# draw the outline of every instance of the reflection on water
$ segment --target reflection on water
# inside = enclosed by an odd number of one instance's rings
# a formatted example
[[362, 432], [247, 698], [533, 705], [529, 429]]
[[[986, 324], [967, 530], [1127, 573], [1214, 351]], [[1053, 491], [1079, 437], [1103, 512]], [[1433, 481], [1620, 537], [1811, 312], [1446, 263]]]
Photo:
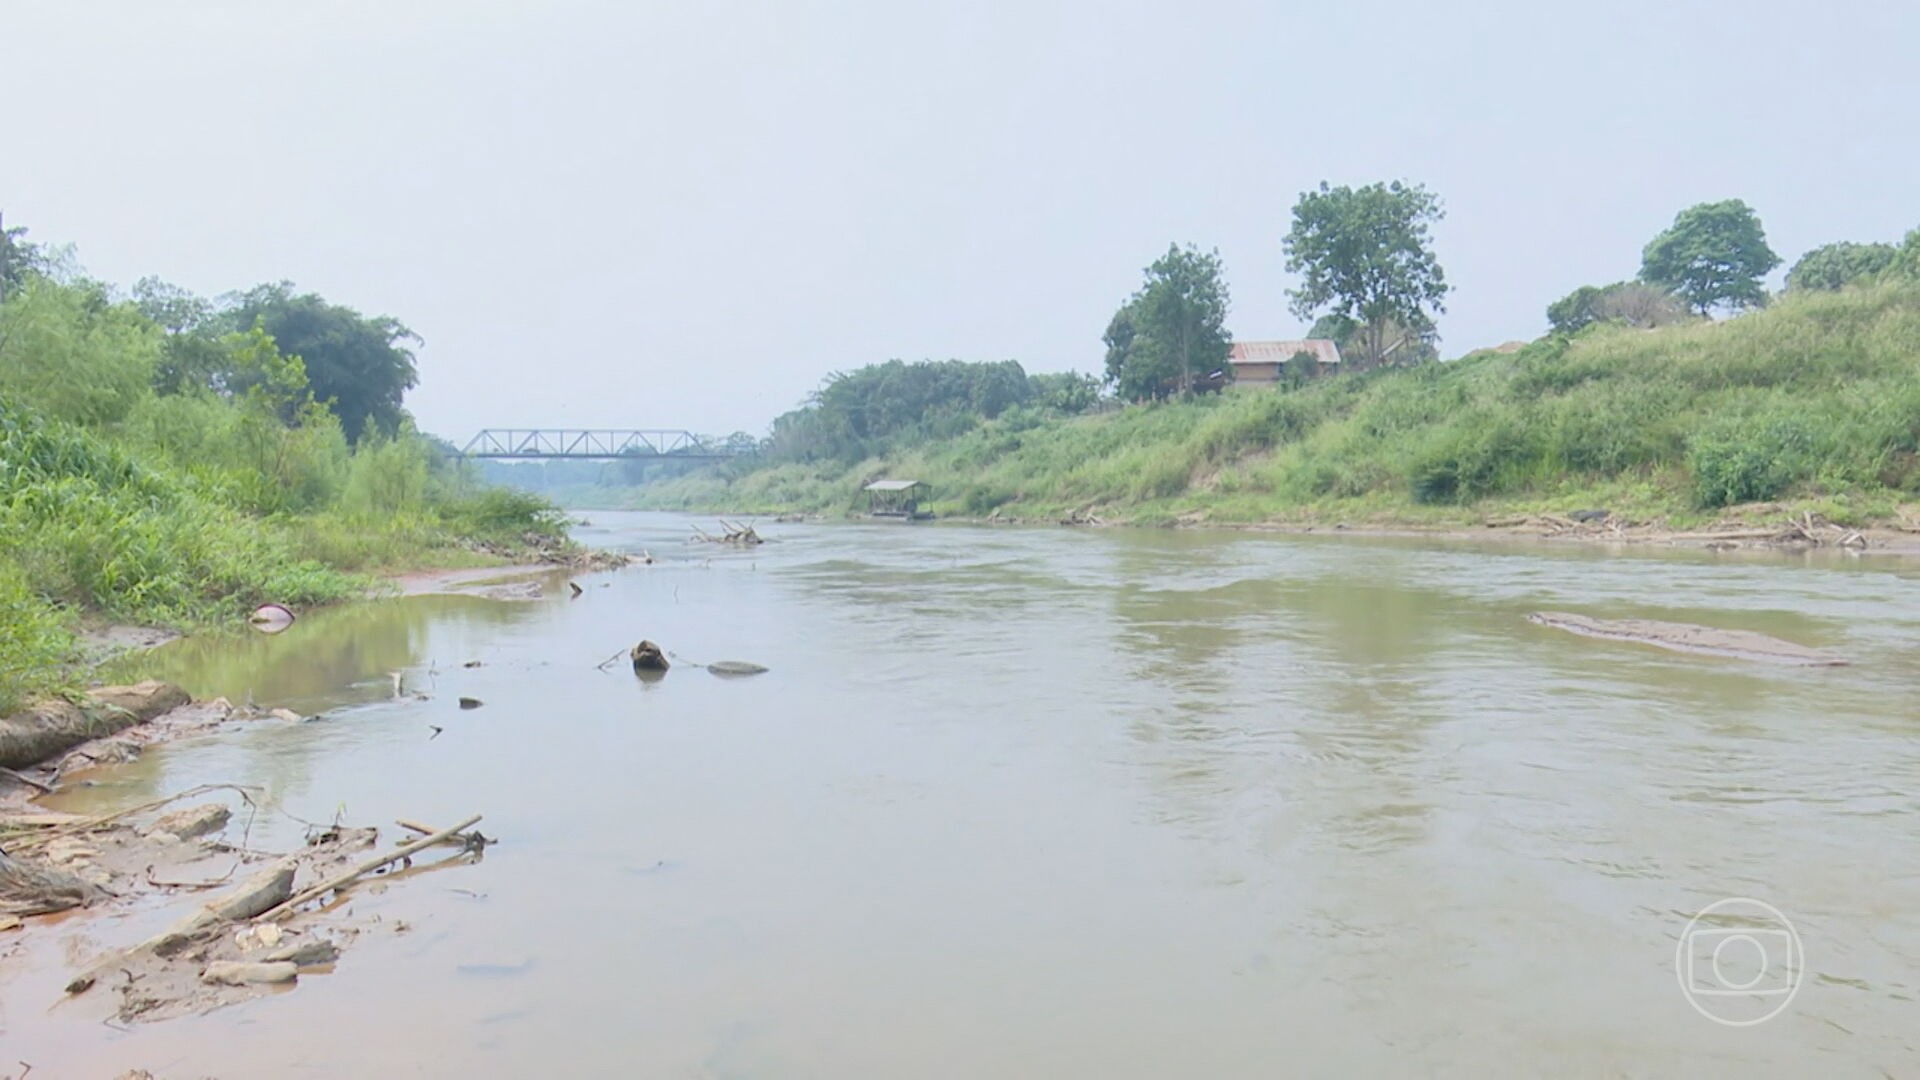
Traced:
[[[481, 638], [488, 628], [507, 625], [534, 615], [525, 605], [467, 596], [424, 596], [338, 606], [314, 611], [294, 624], [299, 631], [268, 635], [246, 630], [185, 639], [153, 654], [122, 661], [110, 675], [152, 677], [183, 681], [200, 697], [225, 696], [237, 704], [253, 703], [308, 712], [389, 699], [419, 687], [423, 673], [410, 670], [433, 661], [462, 662], [458, 656], [432, 657], [430, 646], [437, 641], [445, 648], [460, 640]], [[396, 687], [395, 672], [413, 680]]]
[[[1920, 951], [1920, 878], [1915, 877], [1920, 591], [1909, 568], [1867, 560], [1767, 559], [1201, 533], [769, 525], [774, 543], [747, 553], [687, 544], [681, 518], [596, 513], [586, 542], [653, 551], [660, 565], [580, 578], [585, 594], [520, 604], [443, 596], [313, 612], [284, 634], [185, 641], [133, 665], [209, 693], [325, 715], [315, 723], [263, 725], [156, 751], [91, 798], [127, 803], [209, 779], [265, 784], [274, 807], [303, 818], [451, 820], [479, 810], [504, 841], [480, 864], [355, 900], [414, 931], [361, 942], [331, 975], [244, 1010], [117, 1035], [40, 1018], [32, 977], [0, 982], [0, 1032], [30, 1060], [88, 1073], [163, 1062], [184, 1075], [1096, 1076], [1390, 1074], [1915, 1073], [1920, 1059], [1908, 1021]], [[1679, 996], [1672, 959], [1687, 913], [1730, 894], [1762, 897], [1794, 918], [1815, 969], [1790, 1012], [1756, 1029], [1715, 1028]], [[1779, 669], [1560, 635], [1524, 621], [1537, 609], [1698, 622], [1775, 634], [1851, 656], [1847, 669]], [[643, 637], [663, 643], [681, 662], [658, 681], [594, 665]], [[715, 680], [691, 665], [726, 658], [767, 664], [765, 676]]]

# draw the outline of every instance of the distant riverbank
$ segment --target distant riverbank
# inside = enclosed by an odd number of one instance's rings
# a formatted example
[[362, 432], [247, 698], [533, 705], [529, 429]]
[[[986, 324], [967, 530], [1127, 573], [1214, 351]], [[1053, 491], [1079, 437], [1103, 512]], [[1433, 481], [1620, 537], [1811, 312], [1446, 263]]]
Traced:
[[1512, 353], [1484, 352], [1446, 363], [1321, 377], [1298, 386], [1231, 389], [1223, 394], [1083, 416], [1050, 416], [1028, 411], [977, 425], [959, 435], [902, 445], [857, 462], [774, 460], [713, 468], [631, 489], [582, 489], [557, 493], [570, 504], [741, 513], [858, 514], [865, 482], [885, 476], [929, 482], [941, 516], [1152, 525], [1195, 524], [1446, 530], [1596, 511], [1628, 531], [1688, 533], [1771, 527], [1812, 516], [1846, 530], [1905, 524], [1908, 505], [1920, 500], [1920, 287], [1888, 286], [1786, 296], [1769, 309], [1729, 320], [1643, 330], [1606, 326], [1540, 340]]

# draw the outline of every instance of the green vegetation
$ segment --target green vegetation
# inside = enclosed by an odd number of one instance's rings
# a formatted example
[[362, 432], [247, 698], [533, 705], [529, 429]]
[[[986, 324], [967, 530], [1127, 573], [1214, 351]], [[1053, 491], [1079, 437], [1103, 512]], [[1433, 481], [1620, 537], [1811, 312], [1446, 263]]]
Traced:
[[1545, 338], [1514, 354], [1482, 353], [1454, 362], [1373, 371], [1075, 417], [1017, 410], [953, 436], [902, 445], [863, 459], [782, 460], [704, 471], [641, 490], [644, 506], [748, 512], [855, 510], [861, 483], [882, 475], [915, 477], [934, 484], [941, 513], [1045, 518], [1091, 509], [1109, 520], [1465, 522], [1512, 510], [1606, 506], [1624, 514], [1685, 524], [1711, 516], [1728, 503], [1781, 498], [1811, 500], [1836, 521], [1869, 522], [1920, 496], [1920, 283], [1887, 283], [1868, 288], [1793, 293], [1763, 311], [1724, 322], [1693, 321], [1646, 331], [1608, 323]]
[[1758, 216], [1740, 199], [1694, 205], [1677, 214], [1674, 224], [1650, 241], [1644, 250], [1640, 280], [1669, 290], [1703, 315], [1723, 306], [1735, 310], [1760, 306], [1767, 301], [1762, 279], [1782, 262], [1767, 244]]
[[[444, 448], [413, 432], [398, 397], [414, 380], [412, 358], [399, 345], [412, 337], [393, 319], [367, 317], [283, 286], [268, 286], [216, 304], [149, 278], [125, 298], [109, 286], [61, 271], [15, 229], [0, 242], [0, 614], [0, 712], [31, 694], [61, 688], [73, 677], [74, 635], [83, 620], [100, 619], [182, 628], [238, 619], [261, 602], [313, 605], [359, 594], [373, 584], [366, 572], [427, 564], [483, 562], [484, 553], [563, 544], [559, 515], [542, 499], [480, 486]], [[314, 363], [284, 347], [274, 325], [318, 359]]]
[[1011, 411], [1080, 412], [1098, 400], [1092, 382], [1072, 373], [1031, 378], [1018, 363], [906, 362], [894, 360], [847, 373], [833, 373], [807, 405], [776, 418], [763, 452], [767, 460], [804, 462], [856, 460], [932, 439], [955, 437]]
[[1679, 299], [1660, 287], [1640, 282], [1620, 282], [1600, 287], [1584, 286], [1546, 308], [1551, 329], [1562, 334], [1571, 334], [1595, 323], [1614, 323], [1635, 328], [1648, 329], [1686, 321], [1693, 317]]
[[1317, 191], [1303, 192], [1293, 210], [1293, 224], [1284, 241], [1288, 270], [1301, 275], [1302, 285], [1289, 293], [1295, 315], [1305, 320], [1324, 310], [1335, 323], [1316, 326], [1313, 336], [1328, 336], [1339, 342], [1346, 361], [1358, 368], [1425, 359], [1428, 350], [1415, 347], [1434, 338], [1433, 315], [1442, 312], [1449, 286], [1430, 244], [1430, 227], [1445, 217], [1438, 198], [1421, 186], [1394, 182], [1357, 188], [1321, 184]]
[[1193, 392], [1198, 384], [1226, 368], [1231, 339], [1224, 327], [1229, 301], [1218, 253], [1174, 246], [1146, 269], [1144, 285], [1114, 315], [1105, 334], [1107, 379], [1125, 400], [1157, 399]]

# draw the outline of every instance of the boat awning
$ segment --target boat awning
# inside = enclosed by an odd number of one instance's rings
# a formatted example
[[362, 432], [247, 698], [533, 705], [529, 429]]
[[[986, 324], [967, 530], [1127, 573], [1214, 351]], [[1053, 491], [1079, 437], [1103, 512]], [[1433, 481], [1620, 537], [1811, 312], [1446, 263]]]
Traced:
[[866, 485], [865, 490], [871, 492], [892, 492], [905, 491], [920, 486], [920, 482], [916, 480], [879, 480]]

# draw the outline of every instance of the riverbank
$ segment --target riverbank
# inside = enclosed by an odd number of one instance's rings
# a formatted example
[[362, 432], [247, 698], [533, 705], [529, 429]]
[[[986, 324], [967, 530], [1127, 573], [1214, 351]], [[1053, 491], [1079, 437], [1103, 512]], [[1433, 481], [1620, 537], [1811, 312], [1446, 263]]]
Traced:
[[[1755, 527], [1808, 513], [1849, 529], [1898, 528], [1920, 515], [1920, 380], [1920, 287], [1890, 285], [1839, 292], [1789, 294], [1765, 310], [1722, 321], [1639, 330], [1608, 326], [1422, 367], [1325, 376], [1294, 386], [1231, 389], [1223, 394], [1077, 417], [1018, 409], [949, 437], [901, 444], [861, 461], [762, 459], [752, 466], [722, 466], [601, 498], [628, 508], [745, 513], [859, 513], [864, 483], [882, 477], [919, 479], [932, 487], [932, 509], [946, 517], [1317, 528], [1478, 529], [1491, 522], [1604, 510], [1629, 529], [1706, 532], [1724, 519]], [[567, 491], [569, 504], [591, 506], [593, 492]]]
[[[401, 877], [472, 862], [491, 841], [470, 830], [477, 815], [447, 830], [417, 825], [402, 828], [402, 848], [377, 854], [378, 829], [305, 823], [304, 842], [293, 849], [264, 849], [255, 835], [286, 813], [266, 786], [204, 782], [160, 798], [99, 813], [73, 813], [75, 793], [113, 780], [151, 746], [231, 728], [295, 728], [310, 721], [287, 710], [234, 705], [224, 698], [194, 702], [178, 686], [154, 681], [92, 690], [79, 705], [63, 703], [27, 720], [0, 720], [0, 765], [0, 779], [0, 955], [16, 960], [8, 974], [62, 987], [59, 1004], [107, 1024], [150, 1022], [201, 1013], [291, 988], [303, 977], [331, 974], [343, 949], [362, 936], [391, 929], [343, 904], [352, 886], [371, 873], [386, 874], [377, 891]], [[150, 936], [128, 938], [127, 926], [166, 915], [166, 928]], [[413, 867], [413, 857], [445, 843], [454, 857]], [[57, 958], [47, 949], [61, 937]]]

